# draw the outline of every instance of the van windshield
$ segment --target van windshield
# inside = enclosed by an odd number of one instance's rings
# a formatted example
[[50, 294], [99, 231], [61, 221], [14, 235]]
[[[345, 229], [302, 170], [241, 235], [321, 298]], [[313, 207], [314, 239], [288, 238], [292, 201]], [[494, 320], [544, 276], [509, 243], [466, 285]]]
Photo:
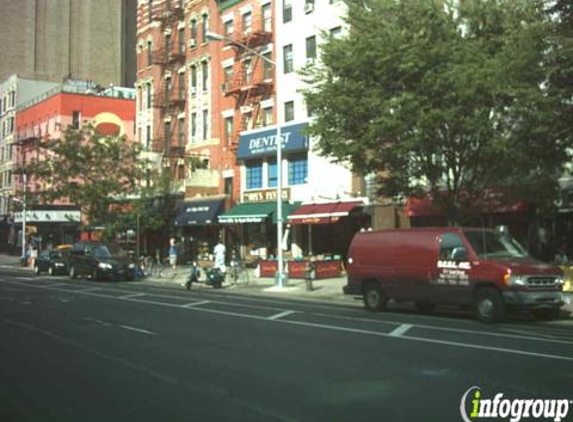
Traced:
[[513, 238], [506, 234], [497, 233], [492, 231], [468, 230], [463, 232], [479, 257], [484, 258], [523, 258], [528, 256], [527, 251]]

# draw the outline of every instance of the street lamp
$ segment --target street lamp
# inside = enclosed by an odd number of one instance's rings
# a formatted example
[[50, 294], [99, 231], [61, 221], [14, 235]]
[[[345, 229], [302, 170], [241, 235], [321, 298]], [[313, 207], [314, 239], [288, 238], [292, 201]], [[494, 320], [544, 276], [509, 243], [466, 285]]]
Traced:
[[[277, 179], [277, 258], [278, 270], [276, 276], [276, 282], [278, 287], [283, 287], [285, 278], [284, 274], [283, 241], [283, 215], [282, 192], [282, 143], [281, 123], [283, 115], [282, 105], [278, 94], [279, 90], [278, 83], [275, 83], [275, 91], [277, 115], [276, 143]], [[275, 62], [257, 51], [242, 43], [220, 34], [208, 31], [205, 38], [217, 41], [226, 41], [236, 45], [257, 56], [275, 68], [275, 75], [279, 74], [280, 61]]]
[[25, 197], [22, 199], [20, 199], [13, 197], [11, 199], [16, 202], [22, 204], [23, 217], [22, 218], [22, 259], [24, 259], [26, 255], [25, 253], [26, 251], [26, 247], [25, 243], [26, 235], [25, 236], [26, 228], [26, 204]]

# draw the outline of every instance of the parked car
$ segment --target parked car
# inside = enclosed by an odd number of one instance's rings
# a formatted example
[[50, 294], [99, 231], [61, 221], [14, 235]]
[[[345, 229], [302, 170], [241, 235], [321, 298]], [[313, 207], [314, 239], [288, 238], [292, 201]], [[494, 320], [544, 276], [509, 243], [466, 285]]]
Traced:
[[39, 254], [34, 263], [34, 273], [39, 274], [42, 272], [48, 272], [49, 275], [63, 274], [67, 274], [68, 272], [69, 253], [67, 251], [59, 249], [46, 249]]
[[115, 245], [104, 243], [88, 241], [81, 241], [74, 244], [70, 252], [69, 274], [72, 279], [82, 276], [88, 276], [95, 281], [103, 279], [118, 280], [133, 280], [134, 277], [135, 265], [124, 250]]
[[565, 299], [562, 293], [563, 273], [558, 267], [540, 262], [532, 258], [519, 243], [509, 236], [492, 230], [473, 228], [429, 228], [424, 229], [404, 229], [357, 233], [351, 243], [348, 256], [348, 281], [343, 290], [345, 294], [362, 296], [366, 308], [372, 311], [383, 310], [389, 298], [399, 302], [414, 302], [421, 311], [430, 312], [439, 304], [450, 304], [472, 306], [478, 319], [488, 323], [504, 319], [506, 309], [527, 309], [547, 317], [556, 317]]

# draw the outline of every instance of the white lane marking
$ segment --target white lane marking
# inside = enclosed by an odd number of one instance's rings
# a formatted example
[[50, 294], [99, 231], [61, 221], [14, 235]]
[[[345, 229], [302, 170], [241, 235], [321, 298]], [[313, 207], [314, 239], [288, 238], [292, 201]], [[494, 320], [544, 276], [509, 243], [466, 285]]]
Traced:
[[94, 322], [101, 325], [108, 326], [113, 325], [109, 323], [102, 320], [96, 319], [97, 318], [86, 317], [81, 318], [88, 321]]
[[25, 305], [29, 305], [32, 303], [28, 301], [21, 301], [18, 303]]
[[68, 291], [71, 293], [78, 292], [82, 293], [84, 292], [88, 292], [99, 291], [103, 289], [95, 287], [93, 288], [79, 289], [73, 290], [73, 289]]
[[[515, 349], [503, 348], [466, 343], [410, 336], [400, 336], [402, 337], [391, 336], [387, 333], [361, 329], [356, 329], [331, 325], [287, 320], [269, 320], [265, 317], [211, 309], [192, 307], [188, 307], [181, 305], [132, 298], [123, 300], [181, 309], [187, 309], [195, 311], [212, 313], [221, 315], [232, 316], [263, 321], [271, 321], [279, 323], [318, 328], [327, 329], [335, 331], [349, 332], [374, 336], [444, 345], [505, 353], [558, 360], [573, 361], [573, 357], [524, 351]], [[70, 293], [78, 293], [106, 299], [118, 299], [117, 297], [95, 293], [79, 291], [70, 291]], [[6, 282], [29, 287], [43, 289], [49, 289], [49, 287], [37, 285], [20, 284], [15, 282]], [[470, 332], [476, 334], [480, 333], [476, 331], [466, 330], [460, 330]], [[423, 326], [422, 327], [440, 329], [437, 327]], [[551, 340], [543, 339], [546, 342], [552, 342]], [[558, 342], [561, 343], [571, 344], [571, 342]], [[517, 336], [506, 336], [509, 337], [519, 337]], [[497, 334], [501, 337], [505, 336]]]
[[296, 311], [292, 310], [288, 310], [268, 317], [266, 318], [269, 320], [276, 320], [289, 315], [296, 313]]
[[389, 336], [397, 337], [401, 337], [409, 330], [414, 326], [410, 324], [402, 324], [389, 333]]
[[15, 279], [20, 280], [31, 281], [37, 279], [33, 277], [15, 277]]
[[138, 293], [134, 294], [131, 294], [117, 297], [120, 299], [127, 299], [131, 298], [138, 297], [146, 296], [146, 294], [142, 293]]
[[181, 306], [181, 307], [186, 308], [191, 308], [197, 306], [198, 306], [206, 304], [211, 303], [211, 301], [205, 300], [204, 301], [200, 301], [186, 304], [182, 305]]
[[12, 325], [35, 332], [39, 333], [53, 340], [70, 345], [84, 351], [104, 359], [111, 361], [129, 368], [146, 374], [152, 377], [168, 383], [174, 384], [178, 381], [175, 378], [169, 377], [162, 374], [149, 368], [134, 364], [131, 362], [121, 358], [111, 355], [56, 334], [44, 329], [31, 325], [5, 318], [1, 318], [0, 321]]
[[143, 329], [139, 328], [120, 324], [119, 327], [132, 331], [144, 334], [151, 335], [157, 335], [157, 333]]

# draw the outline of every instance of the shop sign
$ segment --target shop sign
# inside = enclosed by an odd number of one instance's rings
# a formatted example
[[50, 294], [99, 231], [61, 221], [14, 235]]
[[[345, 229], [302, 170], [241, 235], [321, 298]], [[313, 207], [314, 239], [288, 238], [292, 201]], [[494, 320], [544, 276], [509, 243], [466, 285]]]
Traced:
[[[26, 218], [27, 222], [46, 223], [66, 223], [73, 222], [75, 223], [80, 222], [80, 211], [68, 210], [32, 210], [26, 212]], [[22, 223], [22, 212], [16, 212], [14, 215], [14, 223]]]
[[[277, 150], [277, 132], [275, 128], [271, 130], [259, 131], [252, 133], [245, 134], [240, 136], [237, 154], [237, 158], [242, 159], [248, 159], [257, 157], [270, 156], [275, 155]], [[308, 137], [302, 133], [307, 124], [304, 124], [298, 124], [282, 127], [281, 129], [282, 149], [286, 152], [308, 150]]]
[[[243, 192], [243, 202], [247, 203], [262, 202], [271, 202], [277, 200], [277, 189], [264, 189], [253, 191]], [[282, 197], [283, 201], [290, 201], [290, 188], [282, 188]]]

